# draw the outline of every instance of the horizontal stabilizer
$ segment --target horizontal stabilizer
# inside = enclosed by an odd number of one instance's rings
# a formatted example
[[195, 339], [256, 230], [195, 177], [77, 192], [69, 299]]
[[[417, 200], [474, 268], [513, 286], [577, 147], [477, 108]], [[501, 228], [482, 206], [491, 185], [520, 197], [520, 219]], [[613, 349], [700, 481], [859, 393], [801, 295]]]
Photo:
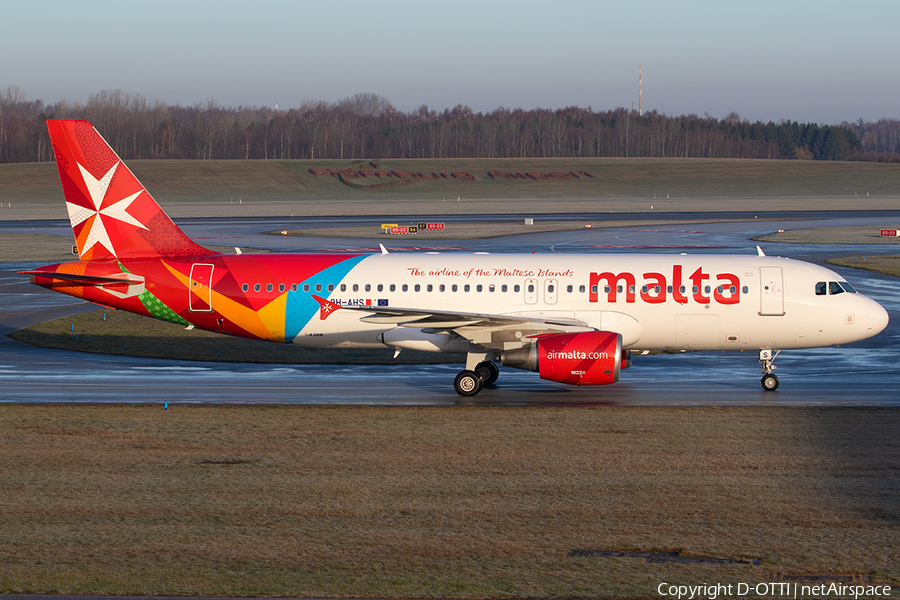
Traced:
[[41, 271], [20, 271], [19, 274], [27, 274], [33, 277], [37, 276], [50, 278], [90, 286], [98, 286], [108, 284], [139, 284], [144, 282], [144, 278], [127, 273], [119, 273], [106, 276], [94, 276], [81, 274]]

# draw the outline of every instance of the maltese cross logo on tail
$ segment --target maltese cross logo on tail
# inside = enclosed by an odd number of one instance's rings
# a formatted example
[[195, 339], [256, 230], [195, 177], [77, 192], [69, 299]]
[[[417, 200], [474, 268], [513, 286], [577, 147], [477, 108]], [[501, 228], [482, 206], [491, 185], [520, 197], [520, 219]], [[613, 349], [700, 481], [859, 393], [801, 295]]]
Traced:
[[341, 308], [340, 305], [330, 301], [314, 295], [311, 296], [320, 304], [320, 309], [319, 314], [320, 320], [324, 320], [330, 315], [337, 310]]
[[108, 233], [104, 219], [116, 220], [146, 230], [145, 226], [126, 211], [134, 201], [144, 190], [142, 189], [130, 195], [111, 202], [107, 202], [107, 193], [116, 170], [120, 163], [118, 161], [105, 175], [97, 179], [79, 163], [78, 164], [83, 180], [93, 206], [89, 208], [72, 203], [67, 200], [67, 208], [73, 229], [90, 219], [87, 238], [83, 240], [82, 255], [97, 245], [104, 247], [112, 256], [116, 256], [116, 251]]

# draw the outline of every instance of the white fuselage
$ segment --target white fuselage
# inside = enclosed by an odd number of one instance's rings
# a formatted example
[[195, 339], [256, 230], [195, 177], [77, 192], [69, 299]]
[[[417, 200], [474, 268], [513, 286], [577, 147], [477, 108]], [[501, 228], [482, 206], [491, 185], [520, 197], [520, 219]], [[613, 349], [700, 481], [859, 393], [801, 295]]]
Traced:
[[[787, 349], [829, 346], [865, 339], [881, 331], [887, 324], [887, 312], [875, 301], [832, 284], [846, 281], [830, 269], [790, 259], [760, 256], [664, 255], [411, 254], [395, 253], [368, 256], [334, 284], [334, 292], [321, 295], [342, 306], [382, 306], [491, 315], [509, 315], [571, 320], [584, 323], [588, 328], [622, 333], [624, 348], [653, 350], [682, 349], [713, 350]], [[391, 335], [396, 325], [361, 322], [359, 310], [338, 310], [327, 318], [313, 317], [293, 341], [302, 345], [357, 347], [413, 347], [422, 349], [465, 351], [463, 346], [446, 345], [454, 336], [430, 339], [434, 334], [419, 332], [419, 336], [432, 341], [420, 344], [403, 341], [416, 335], [407, 325], [401, 335]], [[494, 344], [493, 348], [511, 347], [508, 336]]]

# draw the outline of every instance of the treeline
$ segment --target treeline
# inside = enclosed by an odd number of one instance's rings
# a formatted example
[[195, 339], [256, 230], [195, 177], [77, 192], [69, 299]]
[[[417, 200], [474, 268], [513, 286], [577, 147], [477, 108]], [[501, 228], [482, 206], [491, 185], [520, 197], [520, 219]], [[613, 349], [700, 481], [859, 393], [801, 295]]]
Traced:
[[[424, 106], [410, 113], [398, 112], [384, 97], [362, 93], [335, 103], [307, 102], [296, 108], [223, 107], [212, 101], [191, 106], [169, 105], [117, 90], [98, 93], [82, 104], [63, 101], [52, 104], [27, 99], [22, 91], [12, 86], [0, 95], [0, 162], [36, 162], [53, 160], [45, 120], [49, 118], [83, 118], [91, 121], [123, 158], [233, 159], [486, 158], [561, 157], [667, 157], [843, 160], [859, 158], [866, 152], [889, 154], [900, 150], [899, 127], [862, 123], [833, 126], [792, 122], [751, 123], [734, 114], [720, 120], [708, 116], [686, 115], [671, 117], [652, 110], [642, 115], [627, 108], [596, 112], [576, 106], [558, 110], [500, 108], [489, 113], [475, 113], [463, 104], [437, 113]], [[870, 136], [877, 141], [867, 149]]]

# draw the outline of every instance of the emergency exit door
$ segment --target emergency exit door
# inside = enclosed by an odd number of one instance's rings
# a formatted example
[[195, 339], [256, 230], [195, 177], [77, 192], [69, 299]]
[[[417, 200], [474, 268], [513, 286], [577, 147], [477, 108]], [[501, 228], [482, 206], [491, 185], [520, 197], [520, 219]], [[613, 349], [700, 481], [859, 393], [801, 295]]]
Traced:
[[210, 312], [213, 310], [211, 304], [211, 293], [212, 277], [214, 265], [197, 263], [192, 266], [190, 275], [189, 290], [189, 310], [193, 312]]

